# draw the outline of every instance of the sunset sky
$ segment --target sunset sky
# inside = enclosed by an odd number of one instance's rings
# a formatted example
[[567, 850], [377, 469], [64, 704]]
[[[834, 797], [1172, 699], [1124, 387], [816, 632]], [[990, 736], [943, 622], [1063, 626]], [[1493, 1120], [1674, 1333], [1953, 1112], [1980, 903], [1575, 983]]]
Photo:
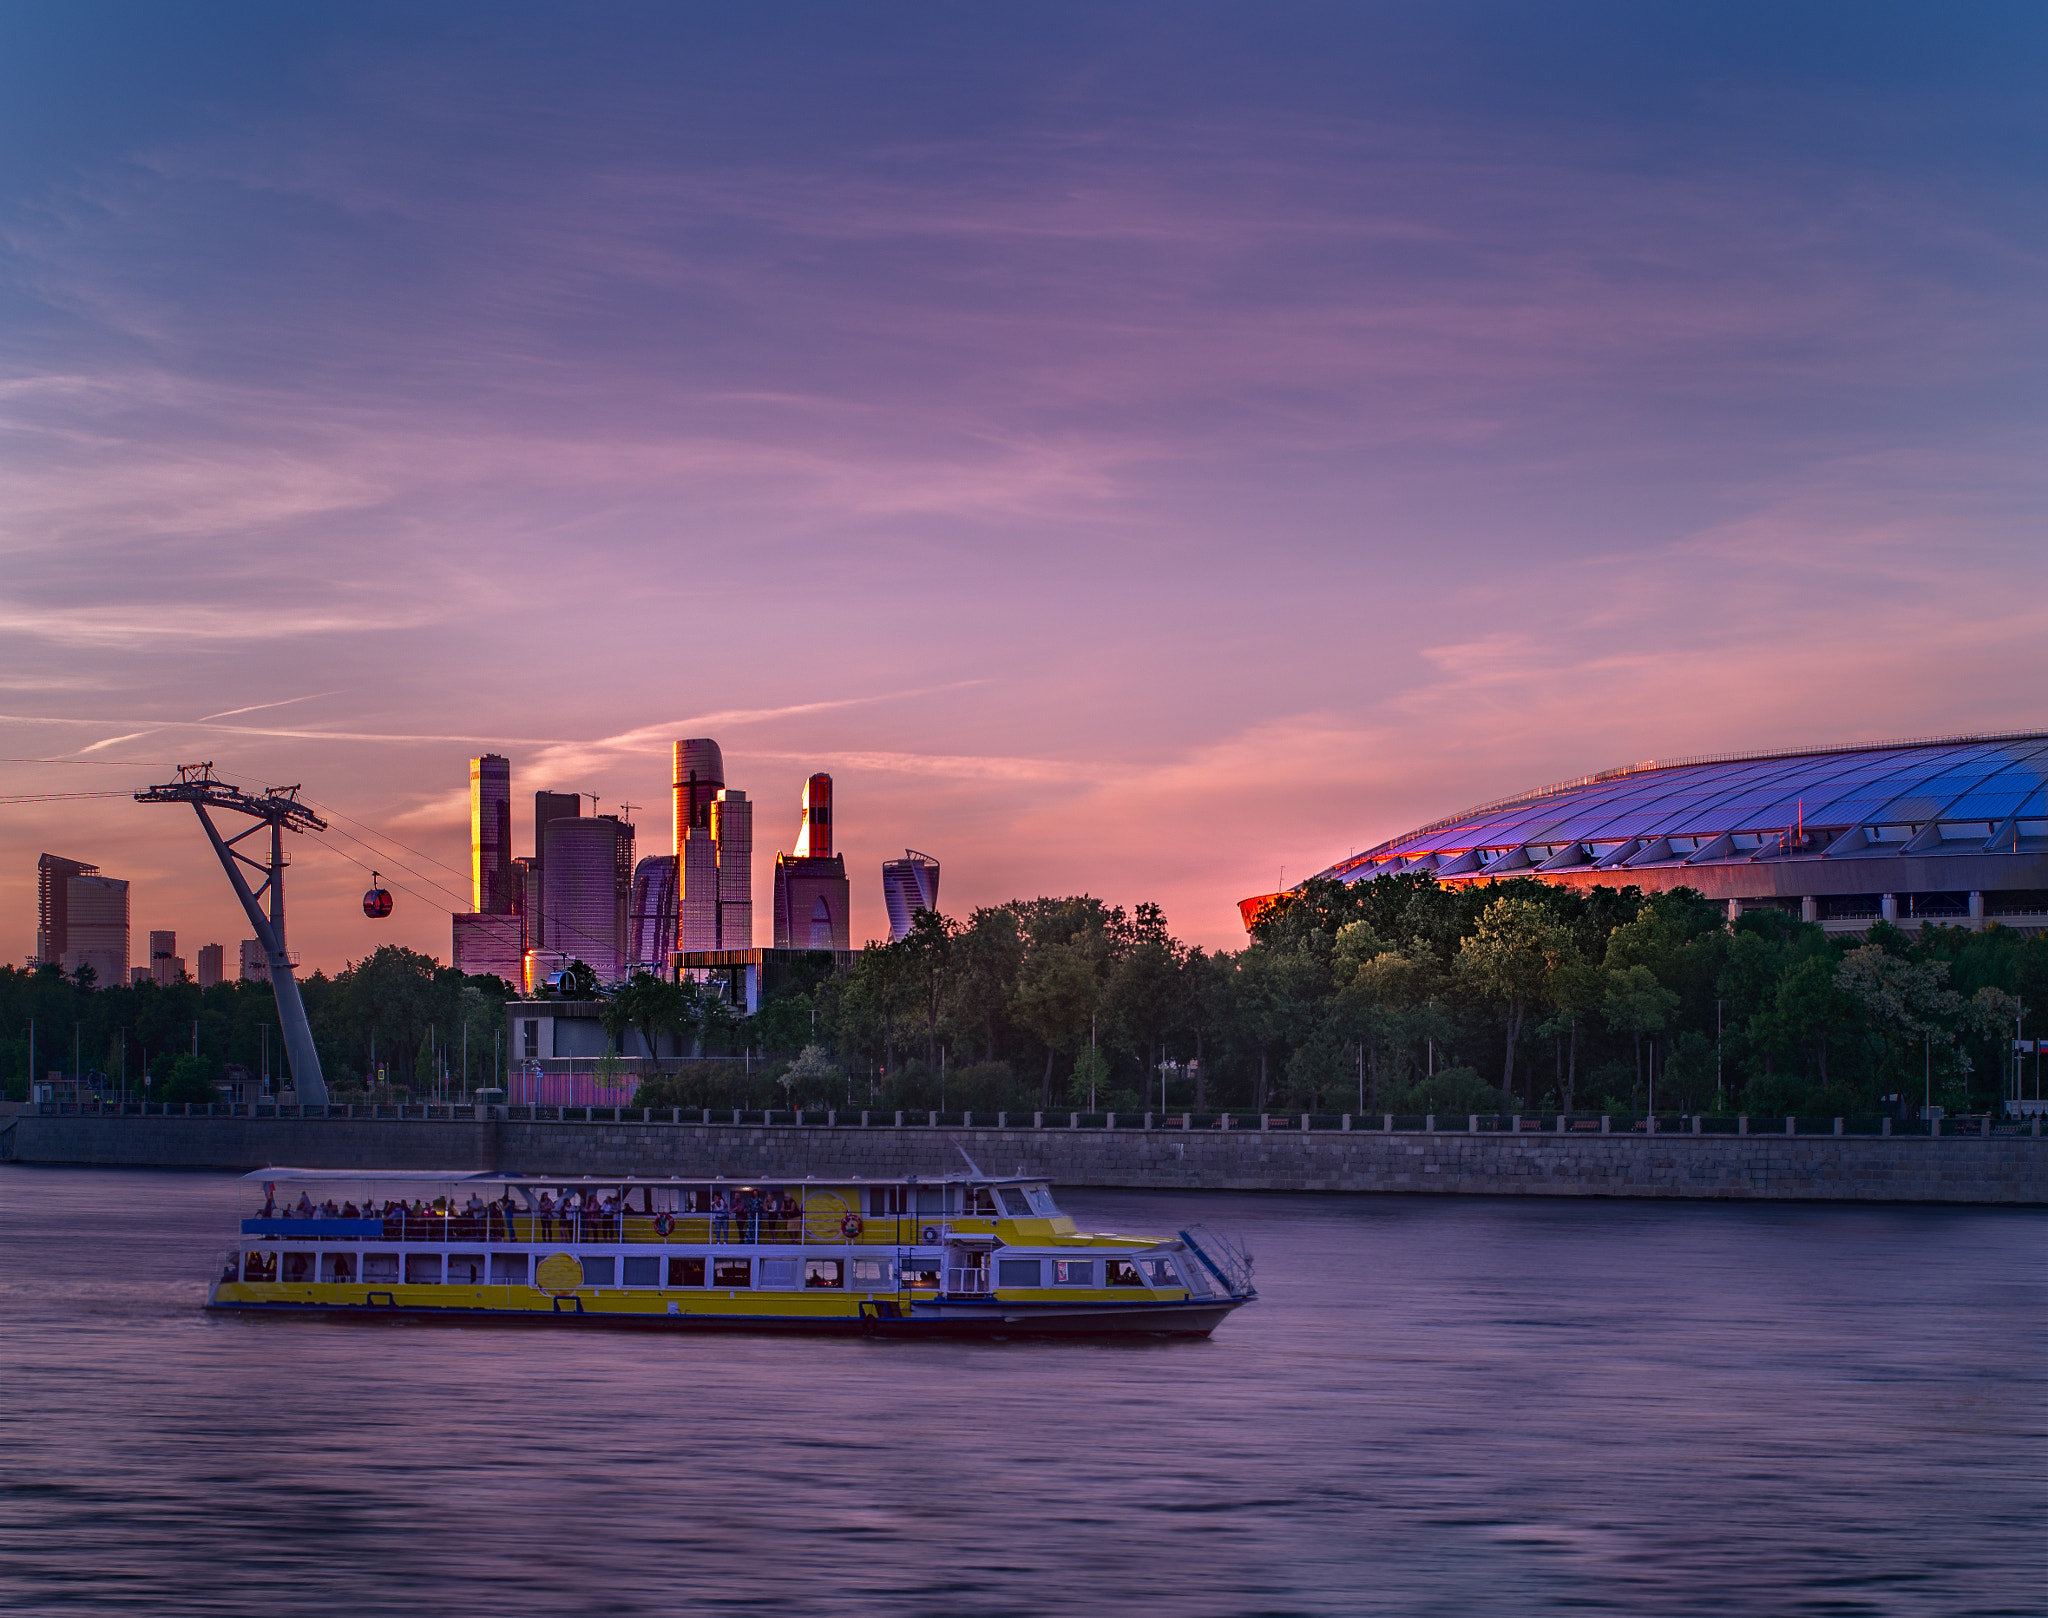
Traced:
[[[467, 893], [467, 757], [488, 748], [512, 758], [519, 853], [538, 787], [634, 803], [643, 854], [668, 848], [668, 743], [709, 734], [756, 805], [758, 943], [767, 943], [766, 868], [795, 835], [801, 778], [832, 772], [860, 939], [885, 933], [878, 863], [911, 845], [941, 860], [944, 910], [1047, 892], [1159, 901], [1188, 940], [1241, 945], [1235, 903], [1464, 804], [1633, 759], [2047, 724], [2048, 10], [2036, 5], [352, 5], [9, 5], [0, 14], [0, 793], [0, 952], [18, 964], [33, 948], [36, 854], [48, 849], [131, 879], [136, 959], [151, 927], [176, 927], [183, 954], [248, 932], [189, 812], [110, 799], [18, 802], [25, 794], [130, 790], [198, 758], [248, 786], [301, 781], [338, 833], [296, 845], [290, 940], [310, 970], [393, 941], [448, 957], [450, 896]], [[374, 863], [399, 896], [390, 922], [367, 922], [357, 900]]]

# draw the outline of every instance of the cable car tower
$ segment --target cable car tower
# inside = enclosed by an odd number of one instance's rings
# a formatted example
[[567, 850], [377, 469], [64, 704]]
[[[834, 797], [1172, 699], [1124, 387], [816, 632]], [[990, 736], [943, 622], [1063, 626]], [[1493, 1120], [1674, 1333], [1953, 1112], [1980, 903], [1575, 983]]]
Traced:
[[[283, 887], [283, 829], [326, 831], [326, 823], [296, 799], [300, 786], [270, 788], [259, 798], [214, 778], [211, 762], [177, 767], [178, 780], [136, 792], [136, 802], [192, 804], [265, 951], [294, 1088], [302, 1105], [326, 1105], [328, 1094], [286, 944]], [[251, 816], [258, 822], [233, 838], [223, 839], [208, 813], [209, 806]], [[235, 846], [267, 825], [270, 832], [270, 857], [267, 865], [239, 851]], [[238, 865], [263, 874], [263, 880], [253, 892]], [[258, 901], [268, 893], [268, 917]]]

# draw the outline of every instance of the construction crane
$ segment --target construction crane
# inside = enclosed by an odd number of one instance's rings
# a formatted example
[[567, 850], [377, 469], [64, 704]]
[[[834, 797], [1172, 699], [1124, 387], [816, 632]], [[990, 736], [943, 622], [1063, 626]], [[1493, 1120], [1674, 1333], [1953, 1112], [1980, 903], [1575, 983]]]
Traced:
[[[326, 831], [326, 823], [296, 799], [301, 786], [270, 788], [257, 797], [215, 778], [211, 762], [178, 767], [176, 781], [135, 792], [135, 801], [149, 803], [189, 803], [194, 808], [266, 954], [282, 1035], [297, 1097], [302, 1105], [326, 1105], [328, 1093], [286, 945], [282, 831]], [[207, 812], [212, 807], [251, 816], [257, 823], [236, 836], [224, 839]], [[235, 846], [267, 826], [270, 832], [270, 856], [267, 865], [243, 853]], [[253, 891], [240, 866], [262, 874], [262, 881]], [[268, 916], [258, 901], [268, 894]]]

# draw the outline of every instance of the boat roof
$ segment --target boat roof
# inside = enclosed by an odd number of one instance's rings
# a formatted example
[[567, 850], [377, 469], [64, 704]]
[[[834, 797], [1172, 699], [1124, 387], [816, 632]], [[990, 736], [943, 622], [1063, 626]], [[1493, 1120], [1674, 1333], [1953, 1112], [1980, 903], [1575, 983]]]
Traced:
[[907, 1185], [965, 1184], [986, 1185], [1049, 1184], [1049, 1176], [1021, 1174], [1005, 1176], [960, 1172], [919, 1176], [808, 1175], [651, 1175], [531, 1174], [518, 1171], [342, 1169], [279, 1166], [254, 1170], [241, 1177], [249, 1181], [291, 1183], [320, 1183], [433, 1184], [561, 1186], [589, 1185], [606, 1187], [636, 1185], [661, 1186], [727, 1184], [739, 1185], [820, 1183], [824, 1184]]

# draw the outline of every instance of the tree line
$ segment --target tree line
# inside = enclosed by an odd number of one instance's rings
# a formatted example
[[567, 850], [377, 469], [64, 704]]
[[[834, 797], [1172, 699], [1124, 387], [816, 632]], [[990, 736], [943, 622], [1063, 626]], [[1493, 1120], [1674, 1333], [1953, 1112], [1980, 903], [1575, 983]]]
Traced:
[[1211, 953], [1174, 939], [1157, 905], [1125, 911], [1089, 896], [1010, 901], [959, 920], [923, 911], [905, 940], [864, 949], [847, 972], [763, 1007], [746, 1033], [768, 1050], [805, 1053], [800, 1083], [823, 1106], [853, 1095], [915, 1108], [1425, 1112], [1657, 1111], [1826, 1116], [1914, 1111], [1927, 1098], [1955, 1112], [1996, 1104], [2012, 1071], [2012, 1040], [2023, 1005], [2048, 1006], [2048, 941], [2003, 927], [1902, 930], [1881, 922], [1860, 935], [1835, 936], [1780, 909], [1750, 909], [1731, 927], [1723, 908], [1692, 889], [1566, 888], [1526, 878], [1452, 888], [1418, 872], [1350, 885], [1313, 880], [1264, 915], [1246, 949]]
[[[699, 1059], [644, 1078], [636, 1105], [874, 1105], [951, 1110], [1498, 1112], [1735, 1112], [1823, 1117], [1911, 1111], [1927, 1098], [1953, 1112], [1992, 1106], [2006, 1092], [2023, 1008], [2048, 1006], [2048, 939], [2002, 927], [1901, 930], [1881, 922], [1859, 935], [1834, 936], [1779, 909], [1751, 909], [1730, 927], [1723, 909], [1695, 891], [1560, 887], [1526, 878], [1451, 888], [1419, 872], [1350, 885], [1314, 880], [1265, 913], [1244, 950], [1210, 952], [1175, 939], [1159, 906], [1115, 907], [1089, 895], [1009, 901], [959, 919], [921, 911], [905, 940], [867, 946], [842, 973], [824, 955], [748, 1017], [712, 986], [641, 976], [610, 994], [601, 1016], [613, 1038], [675, 1036]], [[229, 1066], [260, 1072], [267, 1026], [271, 1073], [284, 1068], [268, 984], [93, 986], [54, 971], [0, 968], [0, 1067], [10, 1098], [27, 1094], [29, 1020], [35, 1020], [38, 1073], [80, 1067], [157, 1100], [206, 1100]], [[502, 1081], [507, 985], [391, 945], [301, 987], [329, 1085], [338, 1098], [416, 1099]], [[572, 966], [570, 992], [598, 993]]]

